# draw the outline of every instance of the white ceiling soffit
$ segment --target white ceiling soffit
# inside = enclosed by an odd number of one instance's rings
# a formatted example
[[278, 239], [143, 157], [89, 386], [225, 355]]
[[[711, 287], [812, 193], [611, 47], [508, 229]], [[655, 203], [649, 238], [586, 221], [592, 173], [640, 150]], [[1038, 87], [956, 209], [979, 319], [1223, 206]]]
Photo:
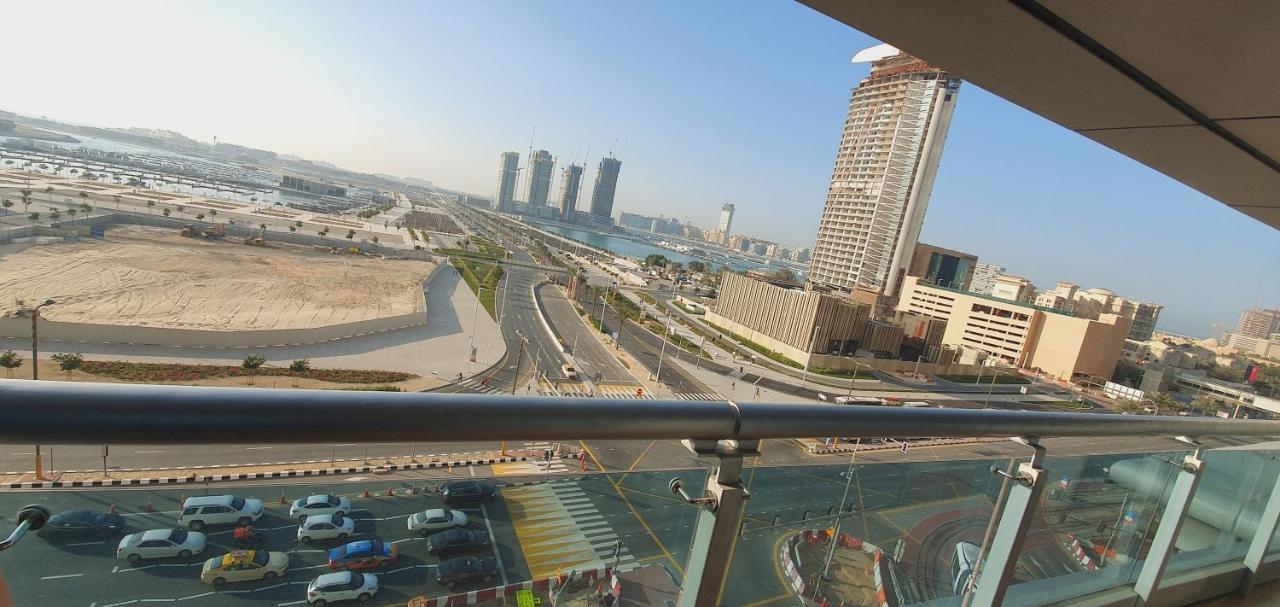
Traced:
[[1092, 0], [800, 0], [820, 12], [927, 61], [1027, 109], [1143, 163], [1273, 228], [1280, 228], [1280, 12], [1273, 0], [1127, 0], [1123, 2]]

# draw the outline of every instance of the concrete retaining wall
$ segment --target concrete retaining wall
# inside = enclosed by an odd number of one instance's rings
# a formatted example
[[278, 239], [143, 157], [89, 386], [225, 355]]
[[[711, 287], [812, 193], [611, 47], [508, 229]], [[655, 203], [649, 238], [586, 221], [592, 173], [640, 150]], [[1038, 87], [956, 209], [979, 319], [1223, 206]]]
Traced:
[[[364, 252], [389, 257], [433, 261], [437, 258], [428, 251], [388, 247], [368, 242], [361, 242], [340, 238], [324, 238], [316, 235], [293, 232], [268, 230], [265, 240], [307, 246], [319, 246], [343, 249], [354, 246]], [[94, 226], [107, 228], [122, 224], [169, 228], [176, 231], [187, 225], [195, 226], [198, 230], [225, 222], [198, 221], [192, 216], [169, 217], [116, 210], [103, 215], [61, 221], [54, 225], [66, 228], [77, 226]], [[241, 238], [258, 235], [261, 231], [254, 225], [241, 222], [225, 225], [226, 233], [229, 238]]]
[[[427, 321], [425, 312], [414, 313], [313, 328], [270, 330], [220, 331], [63, 322], [41, 319], [39, 329], [41, 339], [71, 342], [223, 348], [246, 348], [314, 344], [422, 325]], [[0, 318], [0, 337], [30, 339], [31, 320], [23, 318]]]

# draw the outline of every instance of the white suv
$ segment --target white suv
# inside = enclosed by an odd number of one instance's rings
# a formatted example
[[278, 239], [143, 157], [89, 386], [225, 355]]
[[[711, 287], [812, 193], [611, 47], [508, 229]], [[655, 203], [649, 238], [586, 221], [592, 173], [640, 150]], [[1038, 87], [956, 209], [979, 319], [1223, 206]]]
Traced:
[[234, 524], [244, 525], [257, 521], [263, 515], [263, 501], [256, 499], [247, 499], [229, 495], [193, 497], [184, 500], [178, 523], [194, 531], [198, 531], [207, 525]]

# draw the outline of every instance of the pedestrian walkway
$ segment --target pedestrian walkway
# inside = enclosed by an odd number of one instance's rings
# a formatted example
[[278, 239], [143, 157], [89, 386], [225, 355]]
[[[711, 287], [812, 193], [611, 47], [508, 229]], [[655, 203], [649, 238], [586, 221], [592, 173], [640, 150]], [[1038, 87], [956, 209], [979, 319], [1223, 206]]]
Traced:
[[576, 466], [572, 468], [559, 456], [553, 456], [548, 460], [541, 454], [553, 449], [553, 444], [546, 442], [525, 442], [521, 450], [528, 454], [529, 461], [498, 464], [491, 466], [495, 476], [526, 476], [570, 473], [576, 470]]
[[[556, 482], [501, 489], [501, 494], [506, 502], [513, 526], [532, 579], [540, 579], [574, 570], [592, 569], [610, 564], [615, 545], [619, 538], [592, 501], [576, 482]], [[619, 566], [636, 562], [624, 544], [620, 549]]]
[[598, 385], [598, 395], [603, 398], [622, 399], [633, 399], [637, 398], [644, 399], [654, 399], [649, 390], [643, 390], [641, 394], [637, 397], [636, 390], [640, 387], [625, 385], [603, 385]]
[[715, 401], [722, 402], [728, 400], [714, 393], [681, 393], [677, 392], [672, 395], [678, 399], [682, 400], [697, 401]]
[[491, 394], [499, 394], [503, 392], [487, 385], [473, 378], [465, 378], [459, 383], [463, 386], [476, 392]]

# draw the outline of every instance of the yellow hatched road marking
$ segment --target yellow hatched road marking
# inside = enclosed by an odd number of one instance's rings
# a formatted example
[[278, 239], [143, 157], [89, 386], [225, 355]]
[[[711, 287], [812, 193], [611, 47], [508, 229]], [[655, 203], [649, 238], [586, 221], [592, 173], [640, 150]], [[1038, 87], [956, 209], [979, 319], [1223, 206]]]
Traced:
[[503, 490], [502, 494], [507, 503], [513, 527], [532, 578], [537, 579], [549, 577], [560, 571], [565, 571], [600, 561], [595, 551], [580, 530], [553, 490], [546, 486], [539, 485]]

